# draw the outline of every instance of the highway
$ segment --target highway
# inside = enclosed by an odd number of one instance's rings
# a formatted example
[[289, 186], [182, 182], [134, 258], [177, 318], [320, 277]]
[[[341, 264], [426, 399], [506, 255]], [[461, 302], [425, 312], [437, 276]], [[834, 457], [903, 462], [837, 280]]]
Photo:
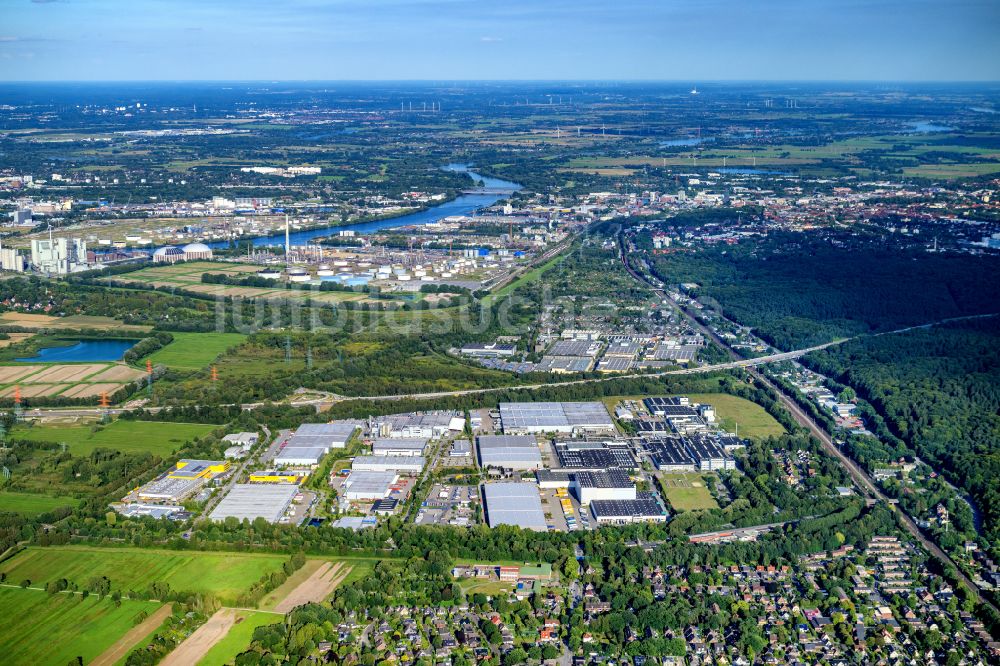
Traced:
[[[776, 394], [784, 407], [790, 412], [797, 423], [806, 428], [820, 441], [824, 449], [842, 465], [864, 497], [870, 500], [886, 502], [896, 514], [902, 526], [930, 553], [941, 562], [952, 567], [958, 579], [965, 585], [977, 602], [996, 608], [984, 597], [978, 585], [962, 572], [951, 558], [939, 547], [924, 535], [914, 520], [898, 506], [896, 502], [881, 492], [867, 472], [836, 445], [831, 436], [780, 387], [758, 371], [755, 366], [759, 364], [739, 366], [738, 361], [732, 366], [746, 368], [755, 381], [767, 386]], [[680, 307], [660, 288], [651, 283], [649, 279], [633, 270], [625, 258], [624, 245], [619, 241], [620, 258], [627, 272], [635, 279], [647, 285], [673, 307], [676, 311], [710, 339], [714, 341], [735, 360], [740, 356], [720, 338], [714, 331], [700, 323]], [[942, 321], [899, 329], [878, 334], [887, 335], [927, 328], [948, 322], [997, 316], [996, 313], [947, 319]], [[845, 342], [854, 338], [846, 338], [817, 347], [822, 348]], [[791, 358], [800, 356], [809, 351], [797, 350]]]

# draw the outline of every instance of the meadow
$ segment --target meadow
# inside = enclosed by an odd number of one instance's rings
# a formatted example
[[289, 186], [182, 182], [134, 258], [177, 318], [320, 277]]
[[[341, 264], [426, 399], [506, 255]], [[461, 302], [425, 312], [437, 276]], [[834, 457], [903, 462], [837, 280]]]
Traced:
[[17, 582], [28, 579], [33, 586], [43, 586], [48, 582], [64, 578], [82, 586], [94, 576], [105, 576], [110, 580], [112, 589], [123, 591], [148, 589], [154, 582], [166, 583], [175, 591], [214, 594], [221, 602], [231, 604], [264, 574], [279, 570], [288, 557], [279, 554], [187, 553], [149, 549], [87, 547], [83, 546], [61, 546], [57, 547], [30, 547], [0, 565], [0, 573], [6, 574], [7, 580]]
[[693, 394], [688, 396], [693, 403], [711, 404], [715, 409], [716, 415], [725, 431], [734, 432], [738, 424], [739, 436], [746, 438], [765, 438], [771, 436], [779, 436], [785, 433], [785, 429], [761, 406], [753, 402], [740, 397], [722, 393], [709, 393], [707, 394]]
[[155, 365], [164, 365], [172, 369], [187, 370], [199, 370], [210, 364], [229, 349], [239, 345], [245, 341], [246, 336], [238, 333], [194, 333], [178, 332], [172, 334], [174, 339], [171, 343], [151, 354], [148, 358]]
[[169, 457], [186, 442], [205, 436], [217, 426], [203, 424], [118, 420], [106, 425], [67, 426], [55, 425], [49, 426], [35, 425], [31, 427], [19, 426], [11, 431], [10, 438], [41, 442], [66, 443], [68, 452], [77, 456], [87, 455], [97, 448], [108, 448], [126, 452], [149, 452], [162, 457]]
[[5, 620], [0, 623], [0, 647], [3, 651], [2, 662], [9, 665], [58, 666], [76, 662], [76, 657], [82, 657], [84, 663], [89, 663], [133, 627], [140, 612], [152, 613], [161, 604], [154, 602], [123, 600], [118, 608], [108, 596], [102, 600], [93, 595], [84, 600], [78, 595], [61, 594], [49, 595], [39, 590], [4, 587], [0, 589], [0, 612]]
[[78, 499], [70, 497], [57, 497], [43, 494], [6, 491], [0, 491], [0, 512], [13, 512], [28, 516], [34, 516], [60, 507], [75, 506], [79, 503]]
[[674, 510], [679, 512], [684, 511], [701, 510], [718, 508], [718, 504], [712, 496], [702, 475], [697, 473], [688, 474], [663, 474], [658, 477], [664, 494]]
[[[784, 434], [785, 430], [762, 406], [744, 398], [725, 393], [700, 393], [687, 395], [692, 403], [709, 404], [715, 408], [717, 419], [723, 430], [734, 433], [738, 427], [740, 437], [749, 438], [762, 438]], [[605, 397], [603, 401], [612, 413], [616, 404], [623, 400], [632, 400], [640, 402], [644, 398], [653, 396], [633, 396]]]

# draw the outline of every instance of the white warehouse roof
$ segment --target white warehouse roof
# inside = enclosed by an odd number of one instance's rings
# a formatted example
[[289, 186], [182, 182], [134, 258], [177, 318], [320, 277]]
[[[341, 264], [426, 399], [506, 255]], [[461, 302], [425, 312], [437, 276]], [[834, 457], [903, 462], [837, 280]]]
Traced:
[[409, 456], [387, 455], [385, 456], [356, 456], [352, 464], [352, 470], [367, 471], [395, 471], [418, 472], [424, 467], [426, 461], [423, 456]]
[[325, 424], [303, 424], [295, 432], [290, 439], [287, 447], [302, 447], [323, 446], [327, 451], [331, 448], [343, 448], [358, 426], [350, 423], [327, 423]]
[[542, 465], [541, 453], [537, 442], [534, 436], [501, 435], [483, 435], [478, 437], [480, 465], [484, 467], [497, 467], [509, 469], [525, 470], [540, 469]]
[[605, 406], [599, 402], [539, 402], [535, 403], [500, 403], [499, 407], [502, 427], [505, 433], [528, 432], [572, 432], [578, 430], [614, 430], [614, 424]]
[[546, 531], [547, 527], [538, 487], [530, 483], [493, 483], [483, 485], [484, 499], [488, 523], [491, 528], [500, 525], [511, 525], [536, 531]]
[[221, 521], [229, 517], [253, 520], [259, 517], [274, 523], [280, 519], [298, 492], [300, 486], [293, 484], [236, 484], [211, 513], [210, 518], [215, 521]]

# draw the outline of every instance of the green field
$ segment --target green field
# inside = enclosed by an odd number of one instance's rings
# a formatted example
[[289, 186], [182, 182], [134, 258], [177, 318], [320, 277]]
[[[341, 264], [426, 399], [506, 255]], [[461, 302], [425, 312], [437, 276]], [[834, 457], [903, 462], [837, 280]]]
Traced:
[[50, 581], [65, 578], [82, 586], [93, 576], [105, 576], [112, 582], [112, 588], [123, 591], [148, 589], [153, 582], [165, 582], [175, 591], [215, 594], [223, 603], [234, 603], [237, 597], [264, 574], [279, 569], [288, 558], [282, 555], [231, 553], [186, 553], [162, 550], [122, 548], [102, 548], [78, 546], [31, 547], [0, 564], [0, 571], [6, 574], [8, 580], [18, 583], [26, 578], [39, 587]]
[[0, 512], [14, 512], [29, 516], [34, 516], [61, 507], [70, 506], [75, 507], [80, 500], [70, 497], [56, 497], [43, 494], [1, 491], [0, 496]]
[[152, 602], [123, 600], [118, 608], [110, 598], [99, 600], [95, 595], [83, 600], [79, 595], [57, 594], [51, 596], [42, 591], [0, 587], [0, 613], [3, 617], [0, 627], [0, 661], [7, 665], [64, 666], [79, 656], [88, 664], [134, 626], [136, 618], [141, 611], [152, 613], [160, 604]]
[[225, 637], [210, 649], [197, 664], [205, 666], [217, 666], [232, 663], [235, 658], [249, 647], [255, 629], [260, 626], [282, 622], [284, 618], [281, 614], [240, 610], [237, 616], [237, 623], [229, 631]]
[[711, 404], [714, 408], [723, 428], [730, 432], [734, 432], [738, 423], [739, 436], [750, 438], [777, 436], [785, 433], [785, 429], [769, 414], [759, 405], [743, 398], [723, 393], [710, 393], [708, 394], [693, 394], [688, 396], [693, 403]]
[[12, 430], [10, 435], [12, 439], [65, 443], [68, 451], [74, 455], [88, 455], [95, 449], [100, 447], [114, 449], [126, 452], [148, 452], [164, 457], [171, 455], [186, 442], [199, 438], [211, 432], [216, 426], [205, 424], [175, 423], [119, 420], [104, 426], [48, 426], [18, 427]]
[[684, 511], [701, 510], [718, 508], [718, 504], [712, 496], [704, 479], [701, 474], [694, 473], [692, 474], [666, 474], [658, 475], [661, 488], [668, 501], [675, 511]]
[[154, 365], [161, 364], [171, 368], [185, 370], [196, 370], [206, 367], [229, 348], [239, 345], [246, 339], [245, 335], [237, 333], [173, 333], [174, 340], [166, 346], [150, 355], [149, 358]]
[[[724, 393], [700, 393], [687, 395], [692, 403], [709, 404], [714, 407], [721, 427], [728, 432], [735, 432], [738, 423], [739, 437], [750, 438], [776, 436], [786, 433], [783, 427], [758, 404], [740, 397]], [[632, 400], [641, 402], [643, 398], [654, 397], [649, 395], [632, 395], [628, 396], [612, 396], [601, 399], [612, 413], [616, 404], [623, 400]]]

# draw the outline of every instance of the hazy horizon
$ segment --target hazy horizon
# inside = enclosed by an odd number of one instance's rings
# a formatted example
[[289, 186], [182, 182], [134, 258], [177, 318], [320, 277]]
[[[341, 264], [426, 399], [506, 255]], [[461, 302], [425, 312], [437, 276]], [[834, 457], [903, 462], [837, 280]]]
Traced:
[[991, 82], [1000, 80], [1000, 3], [980, 0], [817, 1], [774, 0], [763, 6], [732, 0], [712, 0], [695, 5], [681, 0], [623, 0], [617, 3], [559, 0], [541, 3], [519, 0], [492, 5], [455, 0], [294, 0], [282, 4], [263, 0], [176, 0], [123, 4], [109, 0], [9, 0], [2, 12], [5, 24], [0, 30], [0, 80], [7, 82], [415, 81], [846, 82]]

